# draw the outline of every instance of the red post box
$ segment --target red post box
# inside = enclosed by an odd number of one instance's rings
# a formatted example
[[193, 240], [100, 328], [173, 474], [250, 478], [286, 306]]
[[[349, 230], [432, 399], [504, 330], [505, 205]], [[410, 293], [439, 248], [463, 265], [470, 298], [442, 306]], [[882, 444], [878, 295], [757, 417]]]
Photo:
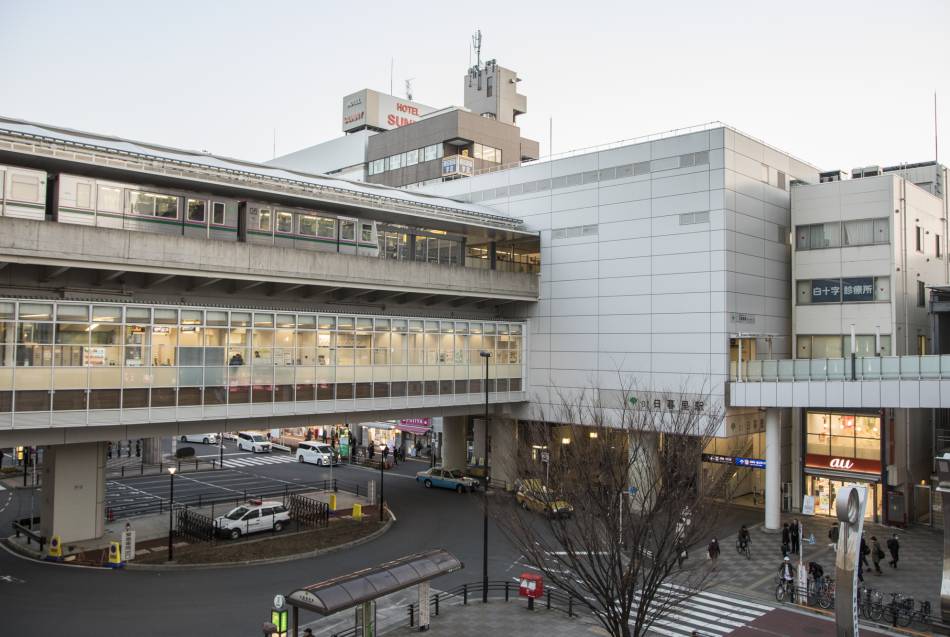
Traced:
[[530, 599], [531, 600], [543, 597], [543, 578], [540, 574], [530, 573], [522, 573], [520, 576], [519, 591], [519, 595]]

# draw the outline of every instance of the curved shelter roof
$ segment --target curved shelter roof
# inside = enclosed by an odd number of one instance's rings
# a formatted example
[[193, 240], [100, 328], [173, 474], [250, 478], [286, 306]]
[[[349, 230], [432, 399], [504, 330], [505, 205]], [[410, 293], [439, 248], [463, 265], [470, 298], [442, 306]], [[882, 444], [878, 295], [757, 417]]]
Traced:
[[373, 567], [297, 589], [286, 598], [290, 605], [326, 616], [384, 596], [463, 568], [462, 562], [443, 548], [413, 554]]

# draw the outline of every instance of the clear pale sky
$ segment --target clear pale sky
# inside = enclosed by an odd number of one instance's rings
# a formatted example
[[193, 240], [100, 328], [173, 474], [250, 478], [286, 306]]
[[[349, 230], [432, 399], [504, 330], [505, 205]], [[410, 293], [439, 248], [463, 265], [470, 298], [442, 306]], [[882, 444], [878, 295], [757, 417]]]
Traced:
[[341, 97], [363, 87], [389, 92], [391, 58], [395, 59], [395, 92], [402, 95], [404, 79], [413, 77], [414, 99], [436, 107], [462, 103], [462, 80], [469, 63], [470, 35], [476, 27], [483, 31], [483, 57], [518, 71], [530, 111], [519, 120], [523, 135], [540, 140], [543, 154], [549, 153], [548, 121], [553, 118], [555, 153], [719, 119], [825, 169], [929, 160], [934, 156], [933, 93], [938, 95], [941, 160], [950, 164], [950, 0], [927, 0], [777, 3], [757, 1], [495, 2], [284, 2], [118, 1], [0, 0], [0, 115], [256, 160], [271, 158], [274, 127], [279, 155], [340, 135]]

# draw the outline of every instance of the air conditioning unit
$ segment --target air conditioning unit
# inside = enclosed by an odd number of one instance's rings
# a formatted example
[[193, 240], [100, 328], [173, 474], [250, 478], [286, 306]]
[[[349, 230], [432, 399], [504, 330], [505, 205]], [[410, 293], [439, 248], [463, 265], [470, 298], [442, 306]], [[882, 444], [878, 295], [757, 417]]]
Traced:
[[871, 177], [881, 175], [882, 171], [880, 165], [874, 165], [870, 166], [862, 167], [852, 169], [852, 178]]

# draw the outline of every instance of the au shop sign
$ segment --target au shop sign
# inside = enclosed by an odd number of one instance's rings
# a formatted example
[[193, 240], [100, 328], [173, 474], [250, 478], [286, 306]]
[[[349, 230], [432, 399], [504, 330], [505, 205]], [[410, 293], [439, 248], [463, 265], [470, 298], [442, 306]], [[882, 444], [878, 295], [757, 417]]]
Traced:
[[849, 457], [830, 456], [815, 454], [807, 454], [805, 463], [806, 467], [814, 469], [826, 469], [834, 471], [842, 471], [852, 473], [865, 473], [877, 475], [881, 474], [881, 464], [879, 460], [866, 459]]

